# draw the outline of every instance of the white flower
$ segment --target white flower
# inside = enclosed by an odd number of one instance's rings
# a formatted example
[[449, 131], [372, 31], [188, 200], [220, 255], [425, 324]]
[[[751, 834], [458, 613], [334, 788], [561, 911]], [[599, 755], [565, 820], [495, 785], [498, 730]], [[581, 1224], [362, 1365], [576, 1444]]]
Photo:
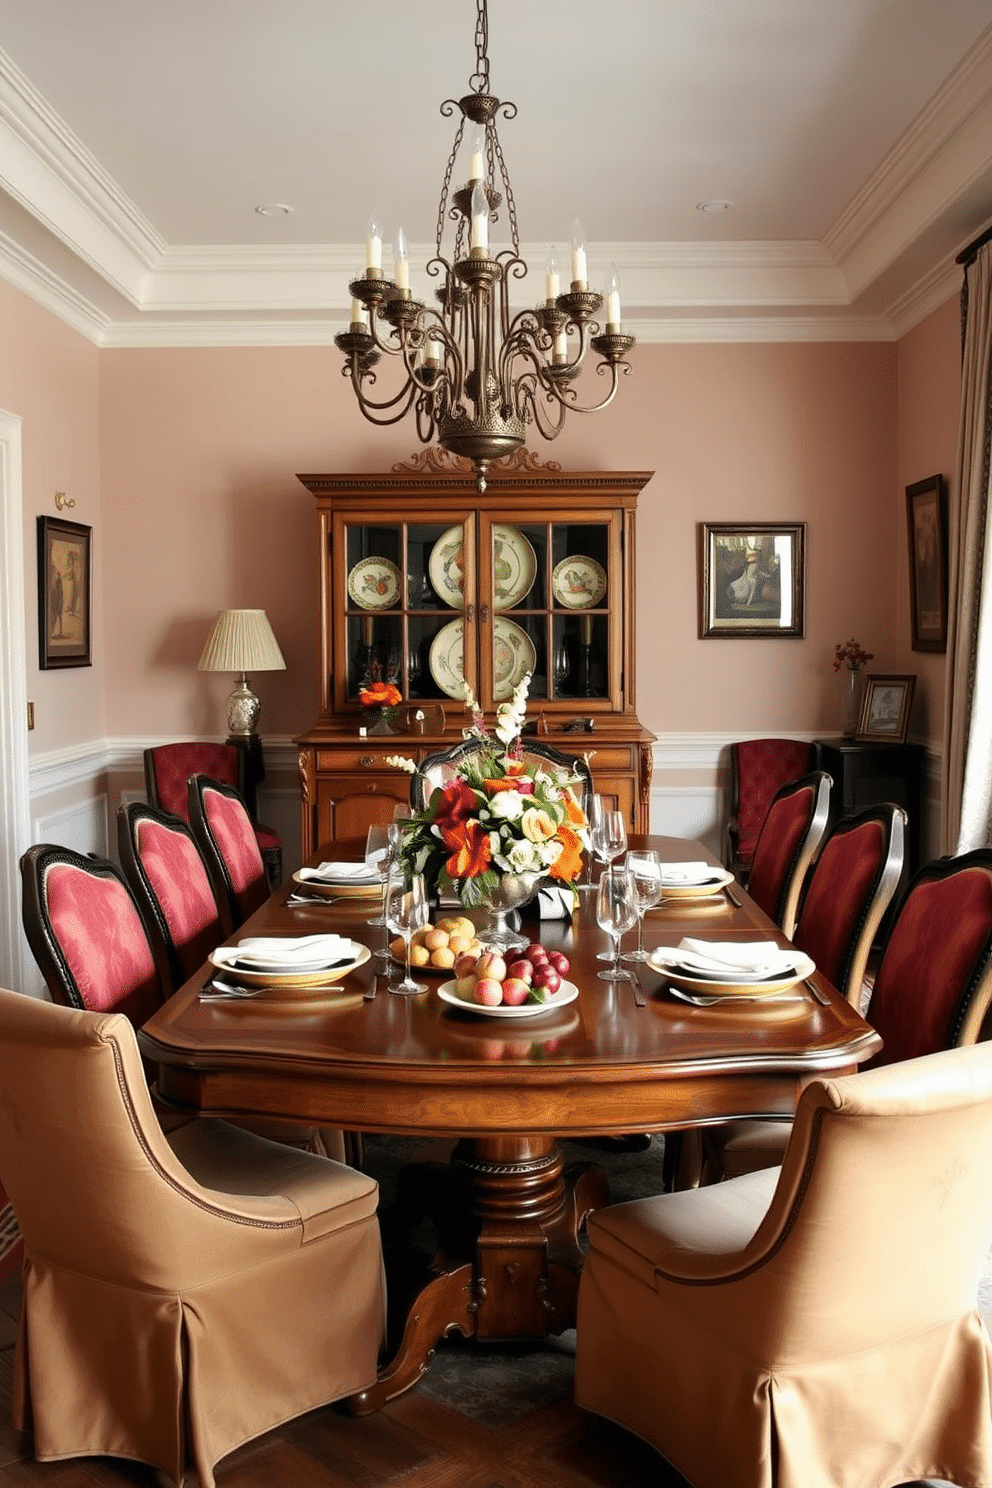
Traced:
[[532, 871], [543, 865], [543, 859], [534, 843], [526, 839], [518, 839], [509, 845], [505, 853], [507, 868], [512, 872], [521, 872]]
[[407, 757], [393, 755], [386, 757], [385, 763], [392, 768], [402, 770], [412, 775], [416, 772], [417, 766], [415, 761]]
[[537, 843], [554, 837], [558, 827], [547, 811], [541, 808], [529, 807], [523, 813], [521, 819], [521, 829], [524, 835], [531, 841]]
[[489, 802], [489, 809], [493, 817], [501, 820], [516, 821], [522, 816], [525, 805], [525, 799], [517, 790], [502, 790], [493, 795]]

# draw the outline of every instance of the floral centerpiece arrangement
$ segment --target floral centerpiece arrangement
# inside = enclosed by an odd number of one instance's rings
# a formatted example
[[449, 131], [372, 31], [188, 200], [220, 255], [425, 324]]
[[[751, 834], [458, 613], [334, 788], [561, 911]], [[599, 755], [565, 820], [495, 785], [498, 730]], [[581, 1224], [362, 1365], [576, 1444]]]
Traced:
[[[524, 676], [510, 701], [498, 707], [494, 732], [487, 731], [484, 717], [467, 684], [464, 695], [474, 723], [463, 736], [478, 740], [479, 748], [459, 763], [456, 777], [433, 793], [426, 807], [404, 824], [399, 856], [412, 873], [420, 873], [441, 891], [454, 893], [464, 907], [491, 905], [509, 879], [523, 879], [532, 894], [539, 881], [549, 878], [565, 888], [574, 888], [588, 844], [588, 823], [572, 787], [581, 784], [581, 777], [548, 763], [524, 764], [522, 734], [530, 676]], [[414, 761], [392, 755], [387, 763], [414, 773]]]
[[862, 688], [861, 669], [868, 662], [874, 659], [874, 655], [864, 649], [856, 639], [853, 638], [842, 644], [838, 643], [835, 647], [834, 670], [839, 671], [845, 667], [847, 672], [847, 683], [843, 729], [844, 738], [852, 738], [856, 735], [860, 716], [862, 697]]
[[394, 684], [380, 680], [375, 680], [360, 689], [358, 699], [361, 706], [371, 720], [370, 732], [392, 733], [391, 722], [393, 711], [401, 702], [402, 694]]

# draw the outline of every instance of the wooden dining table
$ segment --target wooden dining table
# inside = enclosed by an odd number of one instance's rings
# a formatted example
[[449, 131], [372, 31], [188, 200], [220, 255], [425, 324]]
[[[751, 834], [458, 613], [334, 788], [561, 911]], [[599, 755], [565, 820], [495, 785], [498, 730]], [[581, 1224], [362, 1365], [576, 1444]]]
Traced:
[[[138, 1034], [143, 1053], [156, 1064], [159, 1096], [176, 1107], [210, 1116], [283, 1118], [358, 1131], [456, 1139], [449, 1166], [406, 1184], [407, 1195], [435, 1210], [442, 1247], [408, 1313], [402, 1335], [374, 1385], [348, 1402], [357, 1415], [374, 1410], [419, 1380], [440, 1337], [455, 1329], [478, 1339], [540, 1337], [573, 1326], [583, 1251], [578, 1237], [585, 1214], [609, 1200], [600, 1168], [567, 1172], [558, 1139], [681, 1130], [749, 1115], [787, 1119], [810, 1078], [851, 1072], [880, 1048], [880, 1038], [816, 971], [787, 995], [698, 1007], [676, 999], [662, 974], [641, 962], [640, 986], [598, 978], [608, 940], [595, 921], [594, 894], [584, 893], [571, 919], [524, 922], [523, 933], [569, 956], [576, 1000], [534, 1016], [500, 1019], [442, 1002], [436, 989], [448, 974], [416, 972], [429, 990], [413, 997], [392, 995], [375, 956], [326, 992], [211, 1001], [200, 996], [212, 968], [207, 965], [153, 1015]], [[667, 898], [644, 918], [645, 947], [674, 946], [686, 935], [724, 941], [784, 938], [736, 882], [709, 898]], [[234, 937], [337, 932], [377, 949], [386, 932], [366, 924], [378, 901], [366, 898], [291, 902], [296, 884], [280, 887]], [[658, 849], [665, 861], [715, 860], [698, 842], [653, 835], [630, 843]], [[312, 861], [363, 858], [363, 842], [327, 844]]]

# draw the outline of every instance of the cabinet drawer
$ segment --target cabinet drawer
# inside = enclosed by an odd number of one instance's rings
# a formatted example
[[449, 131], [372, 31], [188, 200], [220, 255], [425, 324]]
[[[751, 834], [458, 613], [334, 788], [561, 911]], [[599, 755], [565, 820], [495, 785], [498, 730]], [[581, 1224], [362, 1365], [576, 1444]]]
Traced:
[[316, 767], [318, 774], [360, 771], [370, 771], [403, 777], [403, 772], [395, 770], [386, 764], [387, 756], [395, 754], [417, 759], [421, 751], [408, 749], [399, 738], [396, 743], [386, 747], [362, 743], [338, 749], [317, 748], [316, 757]]
[[616, 746], [600, 747], [590, 740], [590, 766], [595, 777], [597, 771], [631, 771], [636, 769], [635, 751], [631, 746]]

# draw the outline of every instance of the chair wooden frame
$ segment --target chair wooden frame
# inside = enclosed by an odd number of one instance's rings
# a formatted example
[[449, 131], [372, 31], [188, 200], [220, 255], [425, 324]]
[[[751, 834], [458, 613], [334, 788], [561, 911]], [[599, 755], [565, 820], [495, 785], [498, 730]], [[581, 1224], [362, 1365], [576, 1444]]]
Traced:
[[[461, 741], [449, 749], [431, 754], [421, 760], [411, 779], [410, 795], [412, 808], [417, 811], [423, 810], [437, 786], [431, 784], [431, 772], [446, 766], [456, 768], [459, 763], [474, 754], [482, 752], [487, 746], [476, 739], [470, 738]], [[580, 776], [582, 783], [580, 802], [584, 809], [594, 788], [591, 769], [583, 756], [572, 756], [528, 736], [522, 742], [523, 760], [533, 759]]]

